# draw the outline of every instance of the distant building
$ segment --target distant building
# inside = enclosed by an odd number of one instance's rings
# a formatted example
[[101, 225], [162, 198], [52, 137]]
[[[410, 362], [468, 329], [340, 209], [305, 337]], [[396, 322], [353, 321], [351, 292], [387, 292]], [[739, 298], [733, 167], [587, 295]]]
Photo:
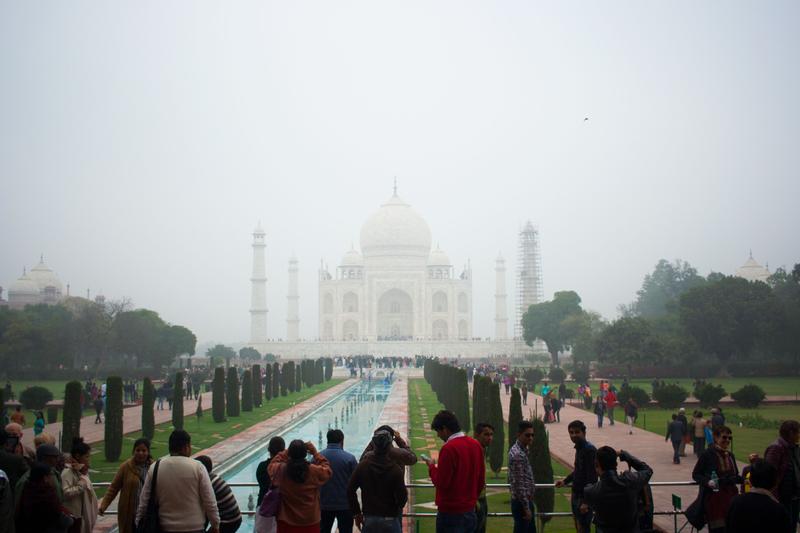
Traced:
[[751, 251], [748, 259], [742, 266], [737, 269], [736, 276], [743, 278], [749, 281], [757, 281], [766, 282], [771, 274], [767, 268], [762, 266], [754, 259]]
[[[23, 308], [27, 305], [44, 304], [52, 305], [61, 301], [65, 296], [62, 283], [54, 271], [46, 265], [41, 256], [39, 264], [29, 271], [23, 270], [22, 276], [12, 283], [8, 291], [8, 300], [7, 304], [10, 308], [19, 309]], [[2, 295], [0, 291], [0, 302]]]

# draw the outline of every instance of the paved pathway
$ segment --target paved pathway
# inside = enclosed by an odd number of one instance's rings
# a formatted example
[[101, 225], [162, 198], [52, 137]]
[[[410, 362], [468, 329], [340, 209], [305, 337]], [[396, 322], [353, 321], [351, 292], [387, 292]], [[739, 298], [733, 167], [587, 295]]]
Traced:
[[[81, 418], [81, 435], [87, 443], [103, 442], [104, 438], [105, 424], [95, 424], [95, 414]], [[125, 434], [141, 430], [142, 405], [123, 408], [123, 430]], [[172, 412], [166, 408], [168, 402], [164, 402], [165, 410], [154, 410], [156, 425], [172, 420]], [[184, 409], [185, 417], [194, 417], [198, 403], [194, 399], [184, 399]], [[53, 435], [58, 441], [62, 428], [62, 422], [47, 424], [44, 431]], [[33, 428], [25, 428], [23, 435], [23, 443], [33, 448]], [[202, 393], [202, 399], [204, 411], [212, 409], [212, 392]], [[59, 412], [59, 417], [63, 416], [63, 410]]]
[[[587, 437], [597, 447], [608, 445], [618, 450], [625, 449], [652, 467], [654, 471], [653, 481], [689, 481], [696, 461], [691, 444], [686, 447], [687, 457], [683, 458], [680, 465], [673, 465], [672, 460], [672, 448], [670, 443], [664, 441], [664, 436], [637, 428], [633, 430], [633, 436], [628, 434], [628, 425], [617, 422], [612, 427], [605, 418], [603, 429], [597, 428], [597, 417], [592, 412], [565, 404], [561, 411], [561, 423], [547, 424], [550, 440], [550, 453], [563, 463], [572, 466], [574, 458], [574, 444], [570, 441], [567, 429], [568, 423], [579, 418], [587, 426]], [[695, 500], [698, 490], [696, 486], [671, 486], [667, 487], [653, 487], [653, 498], [656, 511], [672, 511], [671, 495], [678, 494], [682, 499], [684, 509]], [[538, 407], [538, 414], [542, 413], [541, 396], [529, 394], [527, 406], [523, 406], [523, 416], [528, 417]], [[667, 531], [673, 531], [673, 518], [666, 516], [656, 517], [656, 524]], [[510, 397], [501, 388], [501, 401], [504, 412], [504, 419], [508, 419]], [[679, 519], [679, 527], [686, 521]]]

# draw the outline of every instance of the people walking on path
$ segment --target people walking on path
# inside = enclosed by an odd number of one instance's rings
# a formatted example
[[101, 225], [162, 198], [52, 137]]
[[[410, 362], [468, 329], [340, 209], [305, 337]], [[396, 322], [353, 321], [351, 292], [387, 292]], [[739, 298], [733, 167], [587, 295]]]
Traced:
[[572, 473], [562, 480], [558, 480], [555, 484], [556, 488], [571, 485], [571, 508], [575, 523], [577, 533], [589, 533], [593, 516], [592, 512], [584, 498], [584, 490], [586, 485], [598, 481], [595, 465], [596, 449], [586, 438], [586, 426], [581, 420], [575, 420], [568, 425], [568, 432], [575, 449], [574, 468]]
[[[484, 451], [484, 457], [494, 438], [494, 427], [490, 424], [486, 422], [478, 422], [475, 426], [473, 437], [481, 446]], [[475, 533], [485, 533], [487, 524], [488, 504], [486, 493], [485, 483], [476, 504], [476, 516], [477, 524], [475, 529]]]
[[691, 430], [694, 453], [698, 458], [705, 448], [705, 432], [706, 422], [701, 411], [697, 409], [694, 413], [691, 425]]
[[678, 418], [678, 414], [672, 414], [672, 421], [668, 423], [665, 440], [671, 442], [673, 449], [673, 464], [680, 464], [680, 447], [685, 435], [685, 426]]
[[16, 437], [10, 437], [4, 428], [0, 427], [0, 470], [4, 471], [9, 481], [9, 486], [13, 495], [18, 482], [23, 475], [28, 471], [29, 467], [27, 463], [23, 457], [13, 452], [13, 450], [16, 446]]
[[10, 416], [10, 422], [18, 424], [24, 428], [26, 422], [26, 418], [19, 405], [17, 405], [14, 410], [14, 411]]
[[686, 444], [691, 441], [691, 435], [689, 429], [689, 423], [685, 413], [685, 408], [681, 407], [678, 412], [677, 416], [677, 420], [683, 424], [684, 428], [684, 435], [681, 442], [679, 446], [679, 453], [680, 457], [686, 457], [685, 448]]
[[64, 506], [73, 516], [80, 520], [80, 533], [92, 533], [97, 519], [98, 509], [97, 499], [89, 474], [91, 447], [80, 438], [76, 438], [72, 445], [70, 453], [72, 461], [67, 464], [61, 475]]
[[522, 406], [527, 405], [527, 400], [528, 392], [527, 383], [523, 383], [522, 386], [521, 390], [522, 400]]
[[[325, 484], [332, 475], [332, 471], [327, 459], [319, 453], [313, 443], [295, 439], [289, 445], [287, 449], [277, 454], [272, 460], [268, 469], [270, 477], [275, 485], [279, 486], [281, 502], [277, 518], [277, 533], [315, 533], [320, 531], [321, 514], [320, 503], [320, 487]], [[306, 459], [307, 454], [313, 455], [313, 463], [309, 463]]]
[[[346, 491], [350, 511], [362, 533], [401, 533], [401, 525], [402, 511], [408, 500], [408, 495], [404, 479], [404, 468], [389, 457], [388, 453], [391, 448], [394, 435], [385, 429], [379, 429], [374, 434], [371, 440], [373, 448], [358, 465], [349, 480]], [[357, 489], [361, 489], [361, 503], [358, 502]]]
[[[191, 458], [192, 447], [190, 434], [184, 430], [174, 430], [169, 437], [169, 455], [155, 462], [150, 468], [142, 490], [136, 515], [136, 521], [139, 525], [147, 515], [151, 494], [155, 494], [161, 530], [167, 532], [188, 532], [203, 531], [208, 520], [211, 533], [219, 533], [220, 518], [216, 500], [208, 473], [203, 465]], [[152, 484], [155, 476], [156, 482]]]
[[638, 417], [638, 406], [636, 402], [633, 397], [629, 397], [625, 405], [624, 409], [627, 423], [629, 427], [629, 435], [632, 435], [634, 426]]
[[518, 425], [516, 441], [508, 453], [508, 481], [511, 494], [511, 508], [514, 524], [513, 533], [536, 533], [536, 523], [534, 519], [534, 505], [533, 500], [535, 485], [532, 468], [528, 456], [528, 449], [533, 441], [534, 432], [532, 422], [523, 420]]
[[[595, 465], [599, 480], [585, 488], [584, 495], [585, 500], [594, 513], [594, 520], [597, 530], [606, 533], [639, 533], [638, 499], [643, 489], [653, 475], [653, 470], [645, 463], [623, 450], [617, 451], [607, 445], [597, 449]], [[631, 469], [620, 475], [617, 471], [617, 457], [623, 462], [627, 463]]]
[[594, 412], [597, 417], [598, 428], [603, 428], [603, 422], [606, 410], [606, 406], [605, 401], [602, 395], [598, 395], [595, 401], [594, 406]]
[[477, 441], [465, 435], [455, 415], [449, 411], [441, 410], [434, 416], [431, 427], [445, 443], [439, 453], [439, 464], [434, 463], [430, 458], [423, 457], [428, 467], [430, 479], [435, 487], [435, 503], [437, 507], [436, 533], [461, 533], [475, 530], [476, 522], [475, 506], [478, 498], [485, 485], [485, 462], [483, 449]]
[[217, 504], [220, 520], [220, 533], [235, 533], [241, 525], [242, 521], [242, 516], [236, 498], [227, 482], [216, 474], [212, 473], [213, 467], [213, 463], [210, 457], [203, 455], [194, 458], [203, 464], [209, 476], [212, 486]]
[[616, 394], [613, 389], [608, 389], [605, 396], [606, 407], [607, 409], [607, 414], [609, 421], [609, 425], [615, 425], [614, 415], [614, 411], [617, 404], [617, 399]]
[[757, 459], [753, 462], [750, 472], [751, 488], [747, 493], [736, 496], [731, 502], [726, 519], [726, 533], [750, 533], [758, 531], [774, 533], [794, 533], [796, 529], [796, 519], [794, 524], [785, 507], [781, 505], [772, 493], [772, 489], [778, 485], [778, 473], [776, 467], [762, 459]]
[[99, 424], [103, 423], [101, 416], [103, 412], [104, 402], [102, 398], [99, 396], [92, 402], [96, 412], [96, 415], [94, 423]]
[[780, 426], [778, 439], [771, 444], [765, 451], [765, 460], [777, 469], [777, 486], [770, 488], [773, 494], [786, 509], [792, 520], [792, 527], [796, 528], [800, 511], [800, 446], [800, 423], [796, 420], [786, 420]]
[[714, 444], [703, 452], [696, 463], [692, 475], [693, 479], [698, 483], [705, 517], [710, 533], [725, 532], [725, 521], [732, 500], [738, 493], [738, 485], [742, 480], [733, 454], [730, 450], [730, 445], [732, 441], [732, 432], [727, 426], [721, 425], [713, 429]]
[[284, 451], [286, 447], [284, 439], [278, 435], [270, 439], [268, 446], [269, 458], [259, 463], [256, 470], [256, 478], [259, 485], [259, 491], [257, 497], [256, 507], [260, 507], [263, 499], [272, 486], [271, 479], [268, 470], [269, 465], [278, 453]]
[[[353, 517], [346, 493], [348, 483], [358, 464], [355, 457], [344, 449], [344, 433], [339, 429], [332, 429], [327, 432], [327, 448], [320, 452], [329, 462], [332, 474], [329, 480], [320, 489], [321, 521], [320, 529], [321, 533], [330, 533], [334, 522], [336, 521], [339, 533], [351, 533], [353, 528]], [[391, 437], [388, 442], [391, 444]]]
[[43, 413], [40, 411], [36, 411], [36, 417], [33, 428], [34, 432], [34, 436], [37, 436], [42, 433], [45, 427], [45, 422]]
[[118, 470], [99, 506], [99, 514], [102, 516], [118, 494], [119, 498], [117, 508], [117, 521], [119, 533], [135, 533], [135, 518], [139, 499], [149, 468], [153, 461], [151, 455], [149, 439], [141, 438], [134, 442], [132, 457], [125, 461]]

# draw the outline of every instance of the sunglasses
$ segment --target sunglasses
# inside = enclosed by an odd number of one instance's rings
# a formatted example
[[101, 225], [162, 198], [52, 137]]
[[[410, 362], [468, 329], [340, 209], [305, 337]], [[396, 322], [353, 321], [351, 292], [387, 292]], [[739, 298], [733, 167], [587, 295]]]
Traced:
[[730, 435], [723, 435], [719, 437], [721, 439], [719, 440], [723, 440], [732, 441], [733, 439], [734, 438]]

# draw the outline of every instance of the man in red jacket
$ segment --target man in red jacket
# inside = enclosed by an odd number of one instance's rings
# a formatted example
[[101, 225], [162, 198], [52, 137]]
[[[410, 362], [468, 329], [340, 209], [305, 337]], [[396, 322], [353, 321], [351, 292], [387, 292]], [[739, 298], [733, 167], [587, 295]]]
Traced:
[[438, 466], [429, 458], [423, 457], [429, 468], [429, 475], [436, 489], [435, 501], [437, 509], [436, 533], [461, 533], [474, 531], [477, 522], [475, 510], [476, 502], [485, 484], [484, 450], [478, 442], [464, 434], [456, 417], [452, 412], [442, 410], [434, 418], [430, 426], [445, 443], [440, 452]]

